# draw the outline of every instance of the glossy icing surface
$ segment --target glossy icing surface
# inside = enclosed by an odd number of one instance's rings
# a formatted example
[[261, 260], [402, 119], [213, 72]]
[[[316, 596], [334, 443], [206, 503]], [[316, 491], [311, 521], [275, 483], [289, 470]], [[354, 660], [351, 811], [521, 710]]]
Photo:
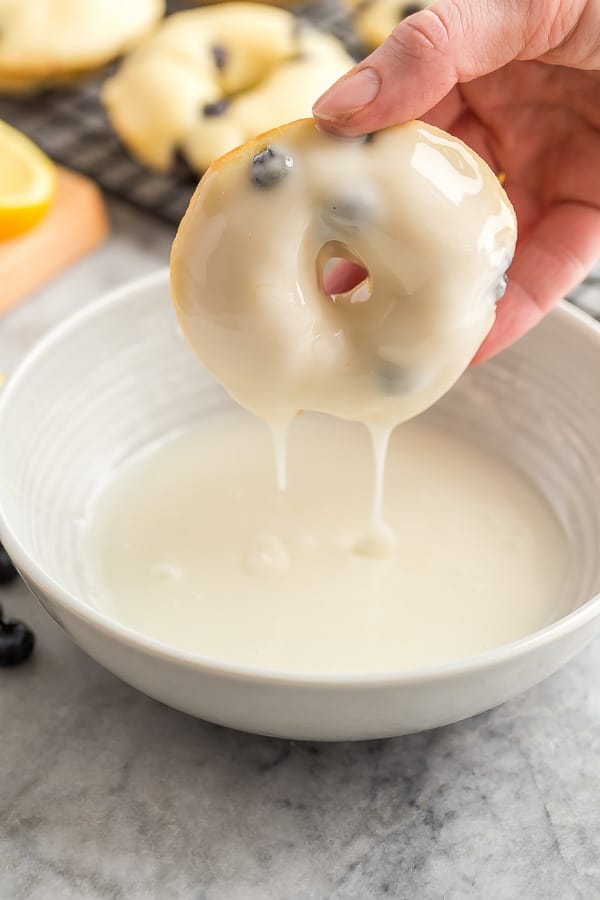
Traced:
[[[367, 140], [340, 140], [318, 132], [310, 120], [301, 120], [242, 147], [216, 163], [203, 178], [179, 230], [172, 254], [172, 292], [179, 320], [194, 351], [237, 401], [274, 425], [286, 425], [298, 410], [310, 409], [390, 428], [424, 410], [447, 391], [466, 367], [494, 321], [495, 302], [504, 289], [504, 273], [512, 257], [516, 237], [515, 214], [501, 186], [487, 165], [460, 141], [418, 121], [382, 132]], [[346, 294], [330, 296], [323, 286], [328, 264], [339, 257], [360, 263], [368, 272], [367, 280]]]
[[467, 439], [422, 421], [406, 423], [393, 437], [389, 448], [384, 509], [396, 537], [394, 548], [385, 558], [372, 559], [354, 550], [363, 531], [373, 485], [368, 437], [359, 425], [309, 413], [294, 422], [289, 447], [289, 485], [285, 495], [276, 490], [267, 429], [255, 419], [236, 411], [207, 415], [201, 426], [190, 428], [133, 460], [109, 483], [92, 508], [81, 551], [97, 606], [119, 621], [173, 646], [224, 662], [288, 671], [343, 673], [384, 672], [439, 663], [476, 653], [532, 633], [567, 612], [564, 588], [568, 569], [564, 535], [549, 506], [523, 475]]

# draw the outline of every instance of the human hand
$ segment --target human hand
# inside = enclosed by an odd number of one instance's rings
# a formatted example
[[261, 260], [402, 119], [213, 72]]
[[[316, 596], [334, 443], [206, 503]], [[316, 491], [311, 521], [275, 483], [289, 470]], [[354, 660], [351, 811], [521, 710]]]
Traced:
[[460, 137], [486, 160], [496, 173], [506, 173], [504, 186], [517, 212], [519, 238], [505, 296], [499, 304], [496, 322], [474, 360], [485, 360], [518, 339], [587, 274], [600, 254], [600, 0], [439, 0], [434, 5], [402, 21], [383, 44], [324, 94], [312, 110], [320, 128], [345, 136], [364, 134], [418, 117]]

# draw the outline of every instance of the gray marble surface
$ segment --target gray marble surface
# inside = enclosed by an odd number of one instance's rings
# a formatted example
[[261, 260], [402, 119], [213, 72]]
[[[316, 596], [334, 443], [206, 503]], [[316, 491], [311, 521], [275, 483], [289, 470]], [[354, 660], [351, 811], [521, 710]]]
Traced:
[[[22, 617], [34, 626], [39, 643], [31, 661], [20, 669], [0, 671], [0, 900], [172, 900], [471, 900], [597, 900], [600, 896], [600, 645], [598, 641], [553, 678], [503, 707], [454, 726], [404, 738], [356, 744], [304, 744], [245, 735], [201, 722], [159, 704], [120, 682], [77, 649], [18, 583], [0, 590], [0, 600], [11, 614]], [[55, 321], [110, 286], [166, 262], [170, 233], [121, 209], [113, 208], [113, 236], [108, 244], [0, 322], [0, 369], [8, 373], [35, 339]]]

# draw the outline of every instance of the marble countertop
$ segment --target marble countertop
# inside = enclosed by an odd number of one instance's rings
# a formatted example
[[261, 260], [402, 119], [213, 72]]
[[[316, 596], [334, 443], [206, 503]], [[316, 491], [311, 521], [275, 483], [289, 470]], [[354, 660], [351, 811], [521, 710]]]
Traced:
[[[549, 680], [501, 708], [459, 724], [418, 735], [357, 744], [306, 744], [246, 735], [198, 721], [159, 704], [119, 681], [77, 649], [18, 583], [0, 589], [0, 603], [33, 626], [39, 642], [32, 660], [21, 668], [0, 670], [0, 900], [320, 900], [596, 900], [600, 895], [600, 641]], [[0, 321], [0, 369], [8, 374], [35, 339], [58, 319], [110, 286], [166, 263], [171, 234], [122, 207], [112, 206], [113, 230], [110, 242]]]

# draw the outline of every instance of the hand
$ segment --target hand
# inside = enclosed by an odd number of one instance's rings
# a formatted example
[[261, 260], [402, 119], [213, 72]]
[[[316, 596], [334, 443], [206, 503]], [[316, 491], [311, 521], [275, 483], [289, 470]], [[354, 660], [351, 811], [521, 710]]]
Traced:
[[600, 0], [440, 0], [435, 5], [402, 21], [382, 45], [319, 99], [313, 111], [320, 128], [343, 135], [359, 135], [419, 117], [458, 136], [480, 154], [496, 173], [505, 172], [505, 186], [517, 213], [519, 237], [506, 294], [498, 306], [497, 320], [474, 360], [482, 361], [512, 343], [537, 323], [558, 300], [584, 278], [600, 254]]

